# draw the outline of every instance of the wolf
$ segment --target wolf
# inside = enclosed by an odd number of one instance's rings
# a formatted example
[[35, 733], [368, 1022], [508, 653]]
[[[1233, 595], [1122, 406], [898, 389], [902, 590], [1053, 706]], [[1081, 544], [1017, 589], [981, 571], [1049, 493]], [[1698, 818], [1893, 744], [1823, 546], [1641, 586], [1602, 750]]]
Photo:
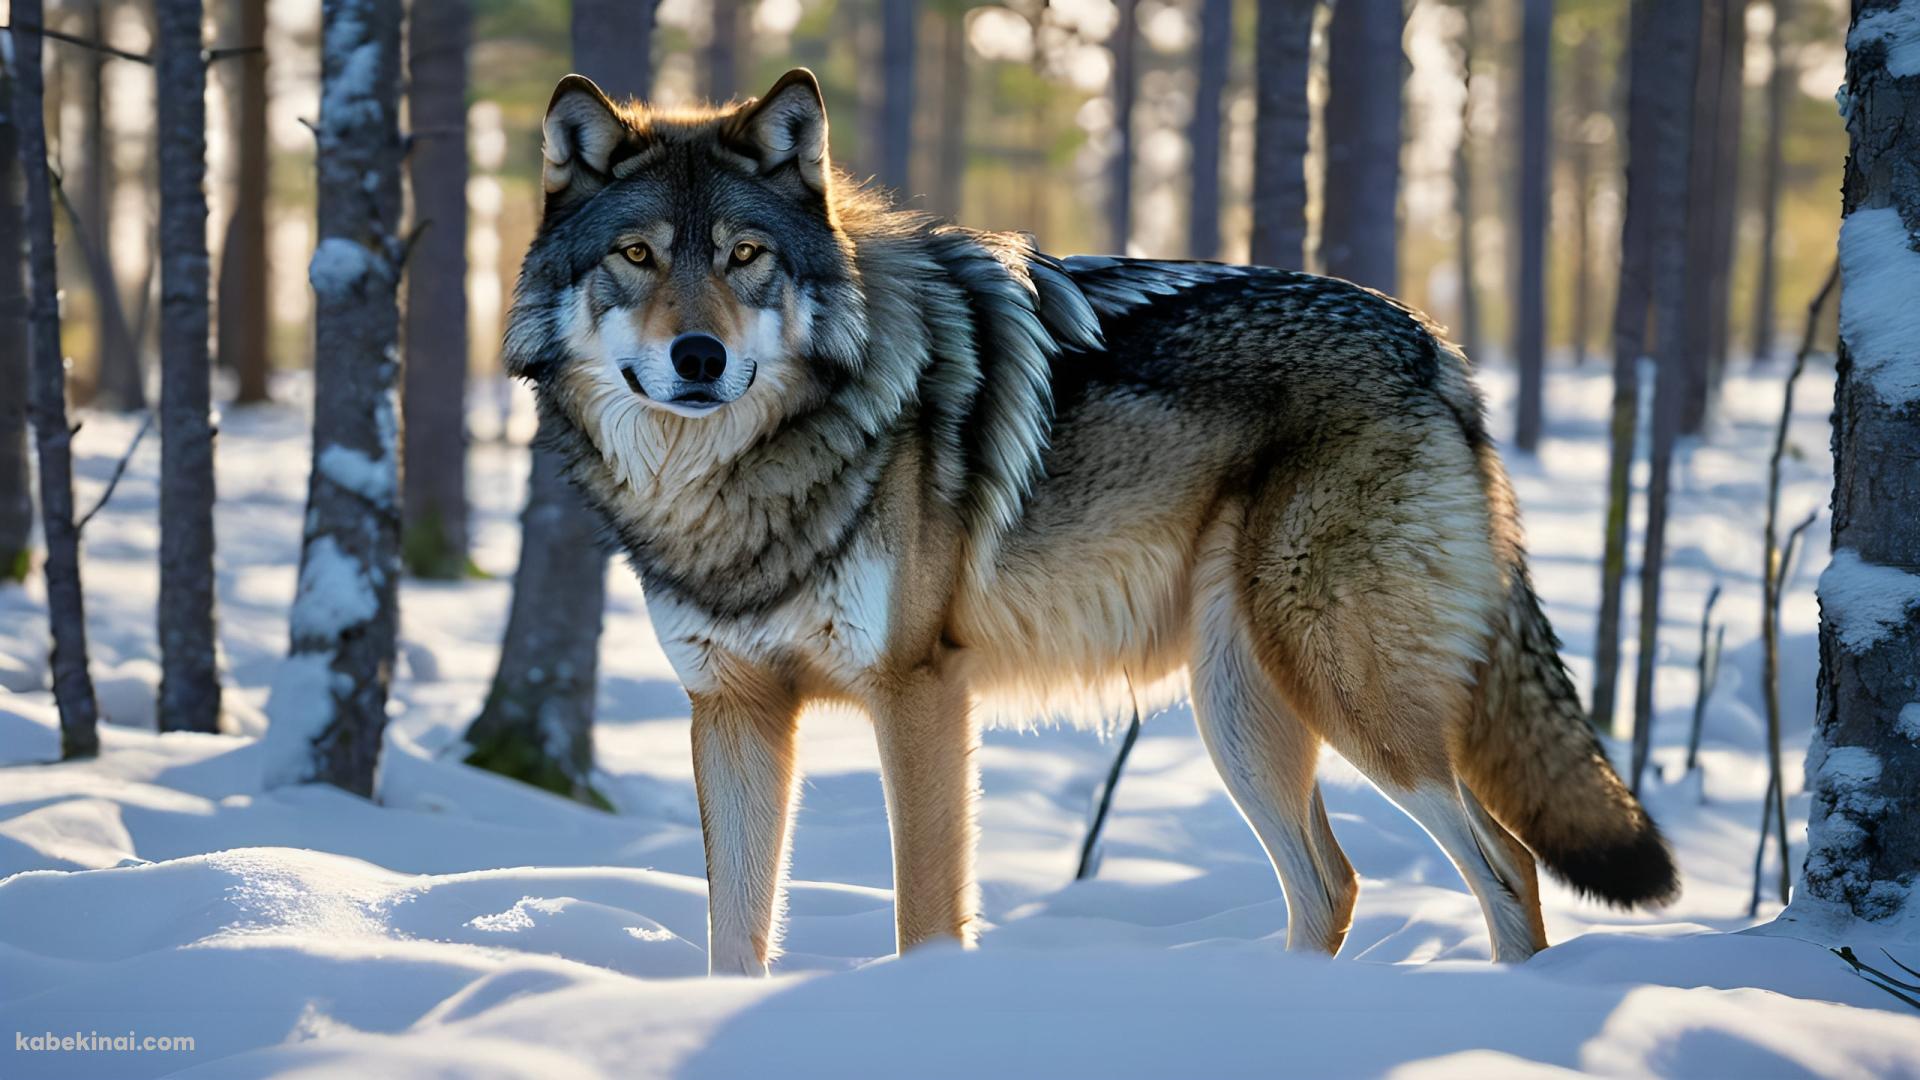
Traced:
[[1514, 496], [1487, 430], [1467, 361], [1430, 321], [1389, 297], [1341, 280], [1261, 267], [1043, 254], [1029, 236], [961, 228], [906, 210], [832, 166], [827, 113], [815, 77], [800, 68], [755, 100], [693, 111], [615, 102], [580, 75], [559, 82], [543, 122], [544, 214], [520, 276], [502, 354], [510, 373], [530, 381], [571, 474], [639, 575], [656, 633], [691, 699], [692, 749], [708, 876], [711, 971], [763, 975], [778, 954], [800, 713], [818, 702], [851, 705], [872, 717], [890, 826], [898, 947], [975, 936], [976, 748], [987, 717], [1101, 719], [1136, 692], [1151, 706], [1189, 693], [1201, 737], [1229, 793], [1270, 857], [1286, 897], [1288, 948], [1337, 953], [1351, 925], [1358, 881], [1331, 828], [1314, 769], [1328, 743], [1437, 840], [1483, 908], [1496, 961], [1519, 961], [1546, 946], [1535, 860], [1579, 891], [1622, 906], [1664, 903], [1679, 887], [1670, 851], [1591, 733], [1529, 579]]

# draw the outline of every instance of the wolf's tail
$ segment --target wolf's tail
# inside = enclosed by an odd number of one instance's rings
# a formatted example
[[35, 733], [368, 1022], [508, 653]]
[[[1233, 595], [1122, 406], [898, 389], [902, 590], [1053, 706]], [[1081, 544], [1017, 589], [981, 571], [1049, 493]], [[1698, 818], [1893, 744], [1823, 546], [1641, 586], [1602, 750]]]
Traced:
[[1534, 593], [1525, 563], [1511, 489], [1490, 447], [1479, 450], [1493, 512], [1496, 551], [1505, 572], [1506, 601], [1497, 623], [1455, 764], [1472, 790], [1498, 820], [1525, 843], [1555, 876], [1582, 892], [1621, 906], [1658, 905], [1677, 897], [1680, 885], [1673, 857], [1654, 822], [1616, 774], [1594, 734], [1558, 653], [1558, 643]]

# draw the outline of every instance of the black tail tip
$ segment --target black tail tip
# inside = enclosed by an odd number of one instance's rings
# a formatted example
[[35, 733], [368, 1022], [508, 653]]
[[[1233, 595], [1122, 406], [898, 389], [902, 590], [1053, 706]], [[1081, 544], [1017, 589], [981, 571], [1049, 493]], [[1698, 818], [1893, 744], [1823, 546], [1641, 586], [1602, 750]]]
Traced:
[[1609, 844], [1596, 844], [1575, 849], [1540, 853], [1544, 863], [1556, 876], [1581, 893], [1622, 908], [1655, 907], [1667, 905], [1678, 897], [1681, 890], [1678, 869], [1668, 846], [1655, 824], [1645, 819], [1629, 839]]

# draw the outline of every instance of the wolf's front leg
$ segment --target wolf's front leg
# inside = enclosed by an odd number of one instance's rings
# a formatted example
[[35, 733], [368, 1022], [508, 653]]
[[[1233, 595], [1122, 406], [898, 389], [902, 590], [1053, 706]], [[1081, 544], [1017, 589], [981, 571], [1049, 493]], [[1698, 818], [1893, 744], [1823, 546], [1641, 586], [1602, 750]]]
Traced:
[[903, 951], [928, 940], [945, 937], [971, 944], [978, 901], [973, 872], [976, 837], [974, 805], [979, 779], [974, 753], [979, 743], [964, 683], [928, 664], [887, 682], [873, 708], [892, 840], [898, 948]]
[[795, 756], [798, 701], [770, 677], [692, 696], [692, 747], [709, 883], [709, 956], [711, 973], [764, 975], [777, 949], [791, 810], [796, 791]]

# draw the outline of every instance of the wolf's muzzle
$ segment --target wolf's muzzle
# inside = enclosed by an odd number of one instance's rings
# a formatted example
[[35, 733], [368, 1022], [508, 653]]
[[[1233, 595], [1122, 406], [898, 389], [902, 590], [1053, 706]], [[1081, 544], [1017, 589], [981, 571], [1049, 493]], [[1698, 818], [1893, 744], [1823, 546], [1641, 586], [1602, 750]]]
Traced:
[[625, 358], [617, 363], [625, 382], [636, 394], [680, 415], [701, 415], [739, 398], [751, 386], [758, 367], [751, 358], [732, 358], [724, 342], [712, 335], [700, 332], [681, 333], [669, 343], [663, 356]]

